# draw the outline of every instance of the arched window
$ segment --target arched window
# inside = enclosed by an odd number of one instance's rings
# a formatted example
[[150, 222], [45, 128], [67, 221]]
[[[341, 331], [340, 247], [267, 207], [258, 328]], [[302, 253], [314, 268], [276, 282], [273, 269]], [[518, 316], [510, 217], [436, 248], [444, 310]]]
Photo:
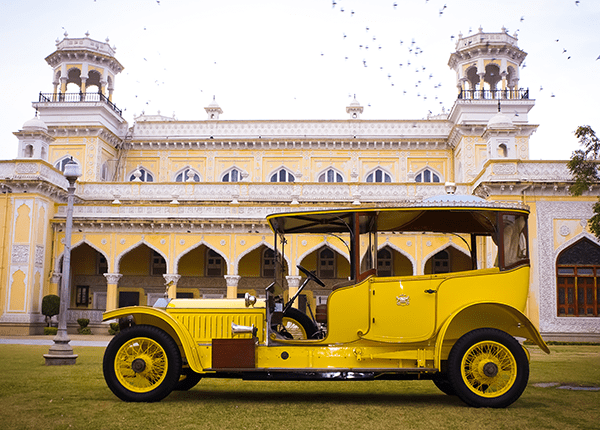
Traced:
[[223, 175], [222, 180], [224, 182], [237, 182], [241, 181], [242, 178], [241, 171], [235, 168], [233, 168]]
[[206, 277], [217, 277], [223, 275], [223, 260], [222, 256], [212, 249], [208, 249], [206, 256]]
[[190, 168], [186, 168], [177, 174], [175, 180], [177, 182], [200, 182], [200, 175]]
[[33, 145], [26, 145], [24, 151], [24, 157], [27, 158], [32, 158], [33, 156], [34, 150]]
[[129, 181], [140, 182], [153, 182], [153, 175], [145, 169], [141, 167], [140, 167], [134, 171], [129, 177]]
[[427, 168], [425, 169], [415, 176], [415, 182], [432, 183], [439, 183], [440, 179], [439, 175], [435, 173], [431, 170]]
[[166, 274], [166, 269], [167, 265], [165, 259], [157, 251], [153, 250], [152, 252], [151, 273], [154, 276]]
[[506, 158], [508, 155], [508, 150], [506, 144], [500, 144], [497, 149], [497, 154], [499, 157]]
[[558, 257], [556, 266], [557, 274], [557, 316], [575, 316], [598, 317], [600, 308], [600, 247], [587, 238], [583, 238], [561, 252]]
[[78, 164], [77, 161], [73, 160], [71, 156], [66, 156], [55, 163], [54, 167], [64, 173], [65, 165], [72, 160], [72, 161]]
[[366, 182], [375, 182], [379, 183], [384, 182], [391, 182], [391, 177], [388, 173], [383, 170], [379, 168], [369, 174], [366, 178]]
[[432, 258], [432, 270], [433, 274], [444, 273], [450, 273], [450, 256], [449, 251], [443, 250], [435, 254]]
[[318, 259], [317, 276], [324, 279], [329, 278], [336, 278], [335, 252], [329, 248], [325, 247], [318, 252]]
[[387, 248], [381, 248], [377, 253], [377, 276], [394, 276], [394, 261], [392, 251]]
[[109, 171], [108, 163], [106, 162], [102, 164], [101, 169], [101, 180], [104, 181], [108, 181]]
[[262, 254], [262, 277], [269, 278], [273, 278], [275, 275], [275, 255], [274, 250], [269, 248], [265, 248]]
[[318, 178], [318, 182], [343, 182], [343, 178], [342, 175], [332, 168], [331, 168], [320, 174]]
[[393, 255], [391, 251], [386, 247], [379, 250], [377, 254], [377, 272], [378, 276], [384, 277], [388, 277], [393, 276]]
[[295, 176], [284, 168], [281, 168], [281, 169], [272, 174], [270, 178], [270, 182], [295, 182]]

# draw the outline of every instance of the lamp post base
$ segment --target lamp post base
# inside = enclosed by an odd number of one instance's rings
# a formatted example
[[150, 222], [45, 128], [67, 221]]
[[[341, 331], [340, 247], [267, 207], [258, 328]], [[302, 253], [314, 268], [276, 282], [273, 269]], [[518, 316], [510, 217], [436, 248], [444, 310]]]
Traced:
[[66, 342], [56, 341], [55, 339], [55, 344], [50, 347], [48, 354], [44, 354], [45, 362], [46, 365], [72, 365], [76, 364], [76, 360], [79, 355], [73, 354], [73, 350], [71, 346]]

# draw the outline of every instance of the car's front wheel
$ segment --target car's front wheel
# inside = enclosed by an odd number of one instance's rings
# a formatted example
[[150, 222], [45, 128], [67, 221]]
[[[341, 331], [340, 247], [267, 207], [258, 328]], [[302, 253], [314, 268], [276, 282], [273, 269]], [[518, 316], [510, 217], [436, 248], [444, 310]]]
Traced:
[[462, 336], [453, 347], [448, 358], [448, 379], [458, 397], [469, 405], [477, 407], [491, 407], [498, 408], [508, 406], [518, 399], [527, 385], [529, 373], [529, 364], [527, 356], [521, 345], [511, 336], [500, 330], [489, 328], [483, 328], [474, 330]]
[[157, 327], [145, 325], [129, 327], [117, 334], [108, 345], [105, 352], [103, 362], [103, 372], [107, 385], [116, 396], [125, 401], [138, 402], [153, 402], [161, 400], [171, 392], [179, 381], [182, 363], [180, 352], [174, 340], [165, 332]]
[[312, 320], [305, 314], [296, 308], [291, 307], [284, 313], [281, 325], [277, 330], [285, 337], [298, 340], [305, 339], [310, 339], [314, 338], [318, 332], [318, 328]]

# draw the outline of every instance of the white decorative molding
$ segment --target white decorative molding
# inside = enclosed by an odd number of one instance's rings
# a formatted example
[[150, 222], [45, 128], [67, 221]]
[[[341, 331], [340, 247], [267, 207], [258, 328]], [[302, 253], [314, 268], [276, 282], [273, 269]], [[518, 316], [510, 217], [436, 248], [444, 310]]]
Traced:
[[570, 228], [566, 225], [562, 225], [559, 229], [559, 234], [564, 237], [568, 236], [571, 232]]
[[105, 273], [104, 275], [107, 281], [107, 284], [114, 284], [112, 285], [118, 284], [119, 280], [121, 279], [123, 275], [122, 274], [114, 273]]
[[177, 284], [181, 277], [181, 275], [175, 274], [163, 274], [163, 277], [165, 281], [165, 285], [170, 284], [168, 283], [173, 283], [174, 286], [177, 286]]
[[593, 214], [592, 207], [594, 202], [543, 201], [539, 201], [536, 206], [538, 216], [537, 223], [537, 232], [538, 256], [537, 267], [532, 268], [538, 272], [539, 286], [539, 293], [540, 331], [547, 334], [556, 333], [600, 333], [600, 317], [557, 317], [556, 259], [561, 251], [583, 237], [587, 237], [594, 241], [594, 237], [586, 232], [580, 234], [558, 248], [554, 248], [555, 241], [554, 220], [563, 219], [589, 219]]
[[40, 245], [36, 245], [35, 248], [35, 254], [34, 263], [36, 267], [42, 267], [44, 262], [44, 247]]
[[29, 260], [30, 246], [28, 245], [13, 245], [12, 250], [12, 264], [17, 265], [24, 265], [28, 264]]
[[224, 278], [225, 278], [227, 287], [237, 287], [240, 279], [241, 279], [241, 276], [237, 275], [225, 275]]
[[286, 276], [286, 278], [288, 285], [289, 288], [298, 288], [300, 285], [302, 278], [301, 276]]

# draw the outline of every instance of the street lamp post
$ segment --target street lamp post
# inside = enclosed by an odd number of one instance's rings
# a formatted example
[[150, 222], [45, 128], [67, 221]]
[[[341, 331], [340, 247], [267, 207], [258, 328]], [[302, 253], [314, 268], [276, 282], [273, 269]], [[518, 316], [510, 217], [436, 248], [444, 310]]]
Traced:
[[68, 190], [67, 211], [65, 231], [64, 254], [62, 268], [62, 281], [60, 293], [60, 305], [58, 319], [58, 329], [57, 334], [54, 339], [54, 343], [50, 348], [48, 354], [44, 355], [46, 365], [68, 365], [75, 364], [77, 356], [69, 344], [70, 340], [67, 333], [67, 312], [70, 299], [70, 267], [71, 245], [71, 236], [73, 220], [73, 212], [75, 185], [76, 181], [81, 175], [81, 167], [75, 162], [72, 159], [65, 164], [64, 175], [68, 181], [69, 185]]

